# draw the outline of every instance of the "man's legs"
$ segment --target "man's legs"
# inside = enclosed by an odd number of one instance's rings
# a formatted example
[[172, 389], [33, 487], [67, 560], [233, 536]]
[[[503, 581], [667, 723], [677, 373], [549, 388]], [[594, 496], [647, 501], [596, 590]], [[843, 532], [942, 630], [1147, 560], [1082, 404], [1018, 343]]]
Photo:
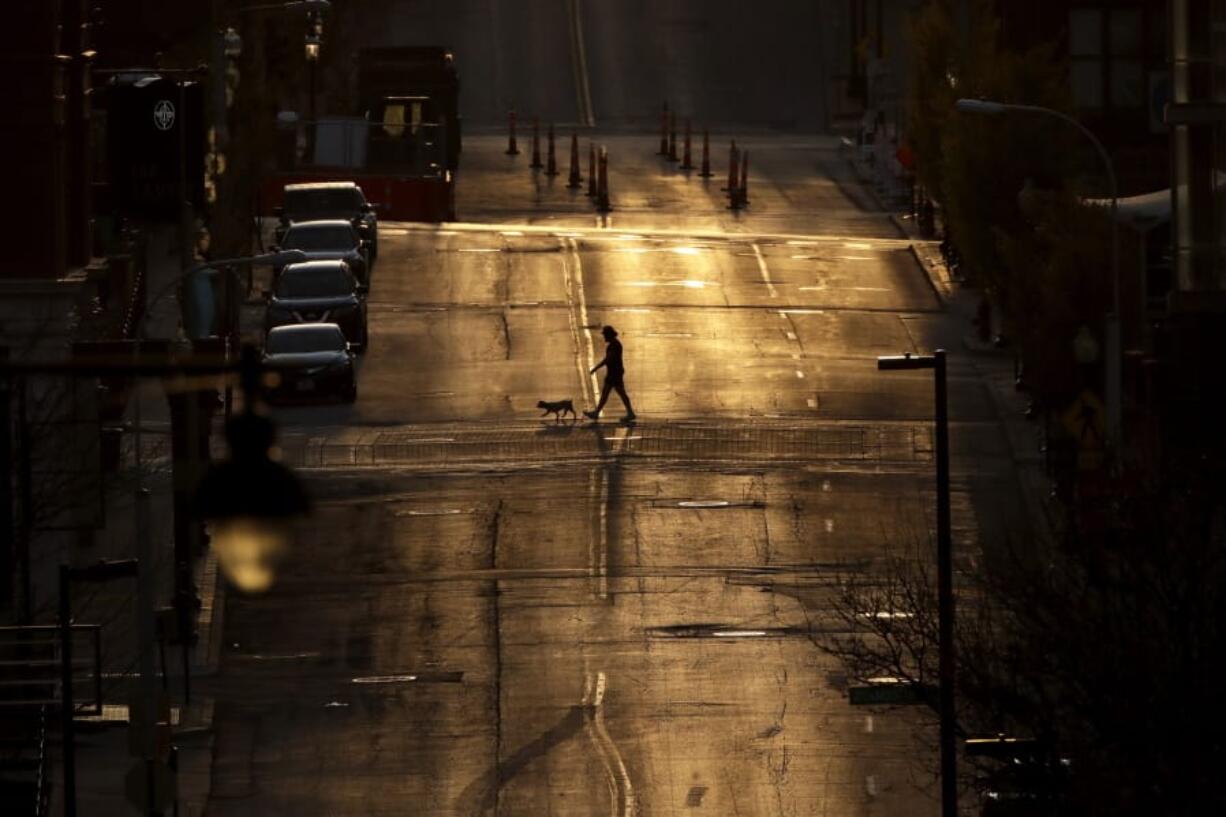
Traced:
[[602, 389], [600, 399], [595, 409], [591, 411], [584, 411], [584, 415], [592, 419], [596, 419], [602, 410], [606, 403], [610, 394], [613, 384], [610, 378], [606, 377]]
[[[636, 416], [634, 412], [629, 398], [626, 392], [623, 381], [619, 378], [613, 385], [613, 386], [624, 405], [627, 413], [627, 418], [632, 419]], [[608, 381], [606, 381], [606, 396], [607, 394]]]

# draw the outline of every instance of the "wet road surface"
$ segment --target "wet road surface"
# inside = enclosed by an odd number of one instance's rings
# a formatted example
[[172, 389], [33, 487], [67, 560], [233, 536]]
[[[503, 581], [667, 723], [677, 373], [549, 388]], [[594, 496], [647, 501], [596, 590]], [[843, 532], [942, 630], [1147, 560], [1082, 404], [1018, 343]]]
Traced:
[[[228, 597], [221, 673], [208, 684], [218, 708], [211, 815], [760, 815], [935, 815], [933, 783], [912, 760], [924, 712], [852, 709], [840, 670], [812, 641], [838, 624], [829, 607], [839, 580], [879, 569], [887, 557], [928, 534], [932, 523], [931, 380], [922, 373], [877, 373], [875, 356], [959, 345], [959, 335], [897, 229], [845, 177], [830, 139], [757, 136], [754, 203], [740, 217], [722, 209], [718, 188], [678, 175], [650, 154], [649, 137], [607, 138], [621, 160], [611, 221], [502, 154], [498, 137], [478, 137], [467, 145], [457, 225], [384, 224], [370, 298], [371, 345], [362, 362], [357, 404], [278, 408], [284, 455], [308, 481], [319, 507], [299, 531], [292, 559], [269, 593]], [[971, 360], [950, 356], [957, 568], [976, 570], [977, 541], [1013, 526], [1014, 484], [993, 410]], [[600, 384], [587, 371], [604, 354], [599, 328], [608, 322], [620, 331], [638, 424], [621, 426], [616, 396], [600, 425], [539, 420], [535, 401], [568, 398], [589, 407]]]

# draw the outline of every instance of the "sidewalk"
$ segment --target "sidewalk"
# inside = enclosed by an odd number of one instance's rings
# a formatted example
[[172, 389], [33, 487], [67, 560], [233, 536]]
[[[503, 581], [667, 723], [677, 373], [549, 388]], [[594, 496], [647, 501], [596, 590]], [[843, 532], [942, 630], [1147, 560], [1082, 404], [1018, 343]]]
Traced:
[[[143, 383], [140, 404], [141, 470], [138, 478], [135, 455], [136, 405], [131, 400], [126, 419], [120, 471], [105, 478], [103, 525], [63, 547], [42, 553], [35, 576], [35, 591], [40, 602], [40, 623], [54, 622], [58, 566], [62, 561], [80, 567], [104, 560], [136, 557], [135, 494], [138, 485], [150, 491], [148, 531], [153, 546], [154, 609], [170, 608], [173, 597], [174, 546], [169, 412], [162, 387], [152, 380]], [[78, 624], [102, 624], [103, 714], [96, 717], [76, 717], [77, 815], [141, 815], [128, 799], [124, 779], [142, 763], [129, 752], [129, 707], [139, 689], [135, 586], [130, 578], [100, 584], [80, 583], [73, 586], [73, 615]], [[203, 815], [207, 799], [212, 752], [212, 701], [197, 693], [185, 704], [181, 647], [165, 647], [165, 678], [161, 678], [162, 656], [155, 653], [159, 690], [164, 686], [171, 706], [172, 744], [178, 747], [178, 814], [184, 817]], [[214, 673], [220, 644], [222, 593], [213, 552], [207, 549], [193, 570], [203, 605], [197, 619], [198, 643], [188, 653], [191, 680]], [[172, 283], [179, 272], [179, 261], [168, 235], [151, 236], [148, 272], [150, 297]], [[174, 298], [167, 297], [149, 312], [146, 324], [147, 337], [172, 337], [177, 333], [178, 309]], [[51, 814], [63, 813], [62, 749], [57, 734], [50, 750]]]
[[871, 195], [880, 209], [891, 214], [891, 219], [900, 232], [912, 241], [911, 250], [951, 319], [961, 330], [961, 348], [949, 352], [963, 354], [986, 387], [1011, 455], [1027, 517], [1032, 522], [1032, 533], [1044, 541], [1050, 541], [1058, 526], [1051, 496], [1052, 484], [1047, 474], [1041, 447], [1043, 442], [1041, 426], [1025, 416], [1030, 400], [1026, 393], [1016, 388], [1014, 350], [981, 341], [974, 332], [976, 314], [980, 296], [978, 290], [951, 275], [940, 253], [938, 241], [921, 237], [911, 213], [899, 212], [877, 194], [880, 187], [863, 176], [861, 167], [850, 157], [848, 163], [861, 181], [861, 187]]

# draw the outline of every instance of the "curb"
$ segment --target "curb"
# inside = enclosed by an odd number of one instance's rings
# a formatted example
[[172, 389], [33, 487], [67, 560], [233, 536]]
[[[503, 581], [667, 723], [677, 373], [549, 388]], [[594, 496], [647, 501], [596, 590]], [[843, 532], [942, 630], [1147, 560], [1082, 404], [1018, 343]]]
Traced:
[[947, 306], [945, 294], [941, 290], [937, 283], [935, 274], [914, 244], [909, 244], [908, 250], [924, 274], [924, 278], [928, 282], [939, 304], [943, 309]]

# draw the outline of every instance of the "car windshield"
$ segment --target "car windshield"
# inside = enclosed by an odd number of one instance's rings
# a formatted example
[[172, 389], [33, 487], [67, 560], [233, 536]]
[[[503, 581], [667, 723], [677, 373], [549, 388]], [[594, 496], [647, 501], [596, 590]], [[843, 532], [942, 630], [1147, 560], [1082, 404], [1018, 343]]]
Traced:
[[357, 246], [357, 239], [353, 229], [346, 225], [328, 225], [324, 226], [302, 225], [290, 229], [286, 234], [283, 244], [286, 249], [300, 249], [306, 251], [348, 250]]
[[288, 331], [274, 331], [269, 333], [266, 344], [266, 351], [271, 354], [301, 354], [319, 352], [339, 352], [345, 349], [344, 336], [339, 328], [332, 326], [319, 326], [306, 329], [295, 328]]
[[365, 202], [363, 194], [358, 187], [346, 188], [296, 190], [285, 192], [284, 212], [292, 218], [300, 218], [304, 216], [334, 214], [356, 214]]
[[283, 271], [278, 280], [275, 293], [278, 298], [288, 299], [340, 297], [351, 294], [353, 290], [352, 280], [346, 271], [338, 266], [312, 267], [308, 266], [298, 268], [290, 267]]

